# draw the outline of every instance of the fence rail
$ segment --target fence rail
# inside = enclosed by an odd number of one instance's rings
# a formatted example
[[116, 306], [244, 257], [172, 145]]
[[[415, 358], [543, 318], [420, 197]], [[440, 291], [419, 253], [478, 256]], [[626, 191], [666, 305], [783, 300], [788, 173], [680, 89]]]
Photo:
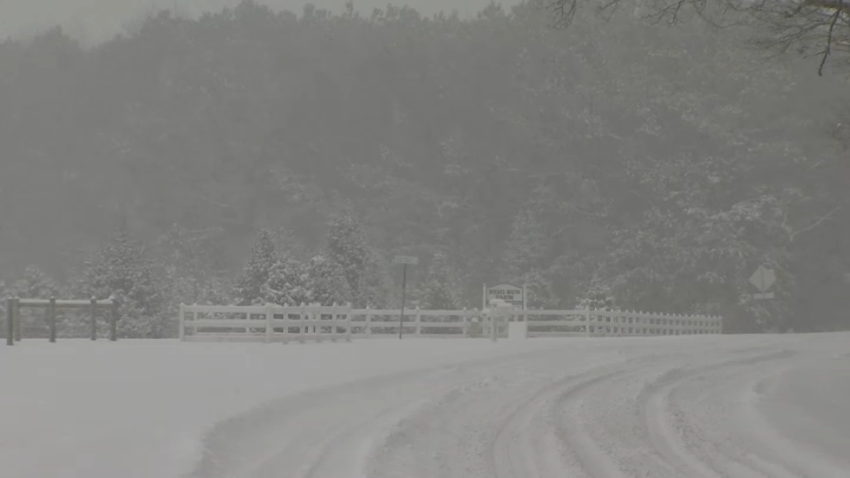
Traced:
[[490, 337], [495, 325], [497, 337], [507, 336], [508, 321], [527, 321], [529, 337], [606, 336], [652, 336], [722, 334], [722, 317], [712, 316], [657, 314], [625, 311], [579, 310], [436, 310], [413, 309], [405, 312], [404, 324], [400, 323], [401, 311], [394, 309], [355, 309], [348, 305], [321, 306], [313, 305], [289, 306], [268, 305], [262, 306], [234, 306], [190, 305], [180, 304], [179, 337], [185, 341], [260, 341], [271, 342], [339, 340], [349, 341], [353, 338], [385, 338], [398, 336], [401, 325], [403, 334], [421, 337], [455, 338]]

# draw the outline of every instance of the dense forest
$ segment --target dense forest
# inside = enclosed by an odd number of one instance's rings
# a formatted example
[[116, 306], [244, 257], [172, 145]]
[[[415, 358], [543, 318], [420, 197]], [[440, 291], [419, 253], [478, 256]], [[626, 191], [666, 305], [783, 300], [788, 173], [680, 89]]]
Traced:
[[[621, 309], [722, 314], [730, 331], [831, 330], [850, 327], [850, 139], [843, 78], [816, 75], [817, 58], [785, 56], [767, 58], [746, 41], [748, 33], [688, 19], [672, 26], [649, 25], [625, 10], [605, 19], [582, 11], [567, 29], [553, 29], [543, 0], [531, 0], [509, 10], [491, 4], [470, 21], [446, 14], [426, 19], [411, 8], [388, 7], [365, 17], [351, 10], [335, 15], [308, 5], [300, 13], [278, 12], [248, 0], [236, 7], [190, 19], [164, 10], [135, 23], [124, 35], [85, 49], [57, 27], [25, 41], [10, 39], [0, 44], [0, 271], [3, 293], [24, 296], [123, 296], [125, 336], [169, 336], [176, 304], [183, 302], [249, 303], [254, 302], [351, 301], [364, 305], [396, 304], [400, 278], [389, 262], [394, 254], [416, 255], [422, 260], [412, 275], [413, 298], [424, 307], [478, 307], [483, 283], [527, 283], [535, 307], [570, 307], [602, 299]], [[748, 277], [762, 263], [778, 271], [775, 300], [754, 302]]]

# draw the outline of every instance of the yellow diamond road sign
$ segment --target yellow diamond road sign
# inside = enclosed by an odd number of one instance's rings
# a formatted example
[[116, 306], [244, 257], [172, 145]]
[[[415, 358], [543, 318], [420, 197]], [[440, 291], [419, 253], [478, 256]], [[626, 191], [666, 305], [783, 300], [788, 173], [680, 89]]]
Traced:
[[755, 286], [760, 292], [764, 293], [772, 287], [776, 280], [775, 272], [771, 269], [765, 268], [764, 266], [760, 266], [750, 278], [749, 282]]

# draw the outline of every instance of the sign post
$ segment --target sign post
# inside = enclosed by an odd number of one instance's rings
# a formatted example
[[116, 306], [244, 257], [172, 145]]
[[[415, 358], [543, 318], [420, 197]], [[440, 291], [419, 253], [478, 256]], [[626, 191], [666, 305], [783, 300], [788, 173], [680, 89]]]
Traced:
[[776, 281], [775, 271], [760, 265], [749, 279], [749, 282], [758, 289], [760, 293], [754, 294], [753, 298], [757, 300], [764, 299], [773, 299], [775, 296], [773, 292], [767, 292], [773, 285]]
[[528, 321], [527, 306], [527, 287], [525, 283], [524, 283], [522, 287], [522, 299], [523, 301], [522, 305], [522, 309], [524, 313], [522, 318], [523, 322], [527, 322]]
[[396, 264], [403, 264], [403, 270], [402, 295], [401, 311], [399, 323], [399, 339], [402, 339], [403, 333], [403, 323], [405, 310], [406, 292], [406, 285], [407, 269], [408, 265], [418, 265], [418, 258], [413, 256], [395, 256], [393, 262]]

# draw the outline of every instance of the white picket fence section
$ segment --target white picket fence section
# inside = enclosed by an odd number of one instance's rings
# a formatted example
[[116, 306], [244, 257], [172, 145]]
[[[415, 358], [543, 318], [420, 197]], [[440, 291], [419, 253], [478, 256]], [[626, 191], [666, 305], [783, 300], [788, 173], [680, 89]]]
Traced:
[[[528, 310], [524, 311], [484, 310], [426, 310], [417, 308], [405, 311], [402, 333], [409, 336], [443, 338], [490, 337], [495, 323], [497, 337], [506, 337], [509, 321], [527, 321], [529, 337], [612, 336], [656, 336], [722, 334], [722, 317], [713, 316], [678, 315], [596, 310]], [[275, 305], [253, 306], [180, 305], [179, 336], [183, 341], [257, 341], [272, 342], [340, 340], [350, 341], [354, 338], [389, 338], [398, 336], [401, 311], [397, 309], [355, 309], [348, 305], [321, 306], [317, 305], [283, 306]]]

